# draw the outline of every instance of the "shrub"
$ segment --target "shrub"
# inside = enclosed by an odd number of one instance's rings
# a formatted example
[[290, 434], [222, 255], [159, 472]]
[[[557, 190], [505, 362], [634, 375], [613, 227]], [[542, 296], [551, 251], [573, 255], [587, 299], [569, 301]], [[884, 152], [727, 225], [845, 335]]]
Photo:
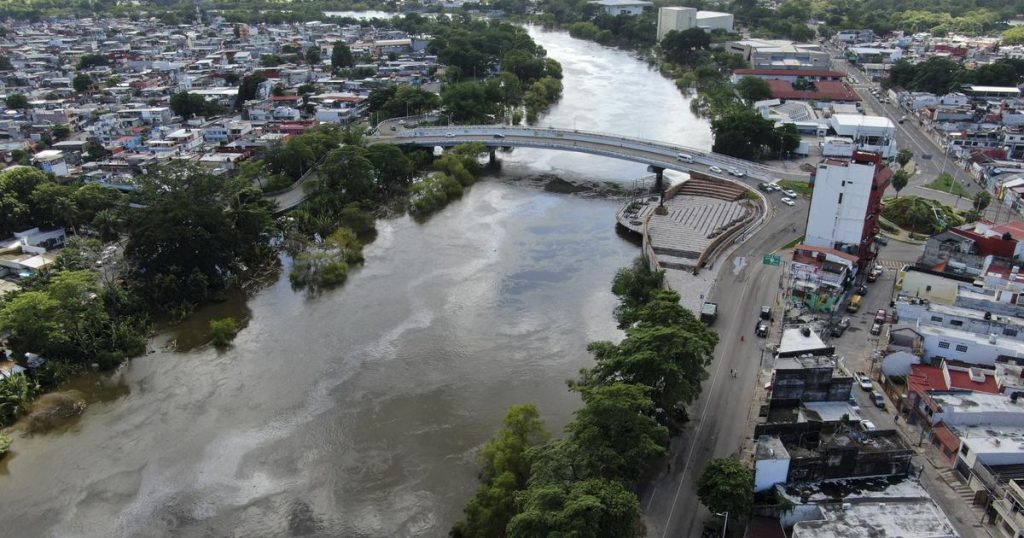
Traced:
[[209, 324], [211, 335], [211, 340], [214, 346], [221, 348], [229, 346], [231, 342], [235, 337], [239, 330], [239, 326], [235, 318], [224, 318], [211, 320]]

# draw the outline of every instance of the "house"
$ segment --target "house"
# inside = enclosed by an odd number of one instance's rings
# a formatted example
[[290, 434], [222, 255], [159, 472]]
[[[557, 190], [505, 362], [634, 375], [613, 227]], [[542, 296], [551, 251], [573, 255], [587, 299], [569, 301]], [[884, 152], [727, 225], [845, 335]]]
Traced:
[[805, 243], [794, 246], [791, 268], [793, 297], [800, 300], [804, 304], [816, 311], [827, 311], [832, 309], [842, 297], [846, 284], [852, 281], [856, 273], [859, 260], [857, 255], [831, 248], [811, 245]]
[[51, 149], [38, 152], [32, 158], [33, 163], [43, 172], [50, 173], [59, 178], [70, 176], [69, 167], [63, 151]]

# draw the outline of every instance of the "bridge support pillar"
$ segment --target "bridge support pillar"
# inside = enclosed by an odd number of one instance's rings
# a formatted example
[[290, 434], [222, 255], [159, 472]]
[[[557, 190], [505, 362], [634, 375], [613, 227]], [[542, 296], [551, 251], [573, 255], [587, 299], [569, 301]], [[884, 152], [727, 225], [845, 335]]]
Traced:
[[490, 149], [489, 154], [489, 164], [493, 166], [496, 162], [496, 153], [495, 149]]
[[652, 188], [652, 193], [662, 193], [664, 190], [664, 168], [651, 166], [650, 168], [655, 174], [655, 182]]

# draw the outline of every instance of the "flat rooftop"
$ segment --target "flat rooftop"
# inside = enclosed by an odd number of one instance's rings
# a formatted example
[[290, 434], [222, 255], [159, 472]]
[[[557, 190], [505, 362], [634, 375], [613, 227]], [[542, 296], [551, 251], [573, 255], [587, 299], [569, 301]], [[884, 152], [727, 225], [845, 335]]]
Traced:
[[1018, 356], [1024, 356], [1024, 342], [1008, 337], [1001, 337], [997, 335], [995, 343], [991, 343], [988, 336], [951, 328], [931, 325], [920, 325], [914, 327], [914, 330], [924, 335], [944, 336], [961, 340], [976, 344], [997, 346], [1012, 353], [1003, 353], [1005, 356], [1014, 353]]
[[804, 351], [810, 352], [824, 349], [828, 347], [813, 329], [809, 330], [809, 334], [805, 335], [801, 326], [797, 328], [788, 328], [784, 329], [780, 343], [777, 349], [777, 353], [788, 353]]
[[930, 498], [923, 499], [887, 499], [883, 502], [869, 501], [848, 501], [842, 504], [819, 504], [824, 519], [798, 522], [793, 527], [792, 538], [860, 538], [868, 536], [875, 538], [897, 537], [902, 538], [954, 538], [959, 536], [953, 528], [947, 517]]
[[988, 426], [948, 426], [958, 436], [962, 444], [967, 445], [972, 452], [979, 454], [997, 453], [1002, 454], [1022, 454], [1021, 462], [1024, 463], [1024, 427]]
[[839, 367], [837, 358], [833, 356], [799, 356], [795, 357], [780, 357], [776, 359], [774, 366], [775, 370], [790, 370], [814, 368], [834, 368], [833, 376], [846, 377], [846, 373], [842, 371]]
[[804, 402], [798, 418], [798, 422], [806, 422], [810, 421], [819, 422], [837, 422], [841, 421], [843, 416], [847, 416], [852, 421], [856, 421], [862, 419], [858, 410], [846, 402]]
[[992, 394], [970, 391], [931, 391], [928, 395], [931, 399], [943, 407], [943, 411], [952, 411], [956, 413], [986, 413], [990, 412], [1019, 413], [1024, 413], [1024, 401], [1017, 403], [1012, 402], [1008, 396], [1003, 394]]

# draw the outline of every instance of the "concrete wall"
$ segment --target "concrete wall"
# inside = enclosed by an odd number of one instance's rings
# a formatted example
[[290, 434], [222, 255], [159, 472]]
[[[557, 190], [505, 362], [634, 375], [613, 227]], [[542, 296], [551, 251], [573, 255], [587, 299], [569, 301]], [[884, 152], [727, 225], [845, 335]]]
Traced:
[[776, 484], [785, 483], [789, 472], [790, 459], [767, 459], [755, 461], [755, 485], [754, 492], [760, 492], [769, 489]]

